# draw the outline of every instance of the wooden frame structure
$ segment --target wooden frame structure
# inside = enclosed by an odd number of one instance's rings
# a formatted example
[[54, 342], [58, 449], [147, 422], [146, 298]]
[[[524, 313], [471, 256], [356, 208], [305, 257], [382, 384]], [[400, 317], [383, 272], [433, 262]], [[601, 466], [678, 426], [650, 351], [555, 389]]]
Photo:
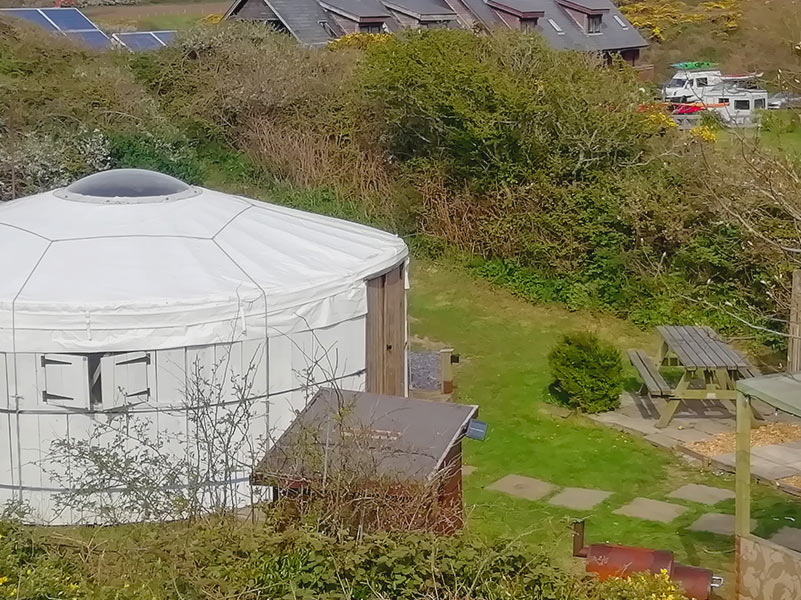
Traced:
[[758, 400], [786, 413], [801, 417], [801, 374], [775, 374], [741, 380], [736, 385], [737, 424], [736, 433], [736, 455], [735, 560], [735, 600], [778, 600], [801, 597], [801, 554], [751, 534], [750, 502], [751, 476], [750, 471], [752, 407], [752, 400]]
[[367, 281], [366, 359], [366, 391], [371, 393], [403, 396], [407, 396], [406, 365], [406, 344], [407, 338], [405, 264], [402, 263], [382, 274]]

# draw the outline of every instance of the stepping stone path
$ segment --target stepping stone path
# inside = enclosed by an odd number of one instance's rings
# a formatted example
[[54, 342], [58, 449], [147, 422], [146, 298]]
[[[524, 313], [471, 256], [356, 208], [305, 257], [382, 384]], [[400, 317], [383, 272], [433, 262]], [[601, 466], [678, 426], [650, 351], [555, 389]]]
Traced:
[[775, 543], [798, 552], [801, 552], [801, 529], [792, 527], [783, 527], [772, 536], [769, 540]]
[[471, 474], [477, 470], [477, 467], [468, 465], [462, 465], [462, 476], [465, 477]]
[[674, 520], [688, 510], [686, 507], [661, 501], [646, 498], [638, 497], [614, 512], [616, 514], [638, 518], [645, 520], [668, 523]]
[[[638, 497], [613, 512], [618, 515], [663, 523], [670, 523], [686, 512], [688, 507], [672, 503], [642, 497]], [[544, 498], [558, 489], [554, 484], [534, 478], [513, 474], [509, 474], [489, 485], [486, 489], [502, 492], [512, 496], [534, 501]], [[613, 492], [587, 488], [565, 487], [548, 500], [549, 504], [576, 510], [591, 510], [610, 497]], [[712, 506], [722, 501], [732, 499], [736, 496], [731, 490], [698, 484], [687, 484], [670, 493], [668, 497]], [[686, 529], [693, 531], [714, 533], [720, 535], [730, 536], [734, 534], [735, 524], [735, 515], [719, 513], [708, 513], [701, 516]], [[801, 528], [784, 527], [771, 538], [775, 543], [801, 552]], [[468, 475], [474, 471], [475, 467], [463, 465], [463, 474]], [[751, 531], [756, 527], [756, 521], [751, 519]]]
[[[692, 524], [687, 528], [692, 531], [705, 532], [714, 533], [720, 535], [730, 536], [734, 535], [735, 527], [735, 516], [730, 514], [713, 513], [709, 513], [701, 516]], [[756, 521], [752, 519], [750, 523], [752, 531], [756, 526]]]
[[709, 486], [697, 484], [688, 484], [679, 488], [668, 495], [668, 498], [685, 500], [709, 505], [713, 505], [722, 501], [735, 498], [734, 492], [730, 490]]
[[523, 498], [529, 500], [537, 500], [553, 492], [557, 488], [553, 484], [540, 480], [524, 476], [511, 474], [504, 477], [488, 486], [487, 489], [503, 492], [513, 496]]
[[612, 492], [593, 489], [571, 487], [567, 487], [551, 498], [548, 502], [549, 504], [577, 510], [590, 510], [612, 495]]

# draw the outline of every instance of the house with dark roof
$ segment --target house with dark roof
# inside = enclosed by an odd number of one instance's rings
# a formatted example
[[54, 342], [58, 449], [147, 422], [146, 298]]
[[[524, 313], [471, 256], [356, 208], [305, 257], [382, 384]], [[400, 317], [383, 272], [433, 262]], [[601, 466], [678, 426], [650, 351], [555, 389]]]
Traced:
[[319, 46], [348, 33], [363, 32], [371, 33], [392, 32], [404, 28], [461, 28], [486, 31], [503, 28], [541, 34], [554, 48], [598, 52], [608, 56], [618, 55], [635, 67], [640, 66], [640, 52], [649, 44], [622, 14], [611, 0], [234, 0], [224, 18], [264, 22], [289, 33], [306, 45]]

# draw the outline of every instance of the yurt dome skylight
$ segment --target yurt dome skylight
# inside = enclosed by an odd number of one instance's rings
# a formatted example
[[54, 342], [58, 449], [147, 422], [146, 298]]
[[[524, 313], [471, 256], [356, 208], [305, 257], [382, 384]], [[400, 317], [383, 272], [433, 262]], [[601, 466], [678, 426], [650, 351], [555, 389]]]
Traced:
[[199, 191], [185, 183], [169, 175], [141, 169], [117, 169], [93, 174], [76, 181], [62, 190], [55, 191], [56, 195], [69, 200], [88, 202], [117, 204], [171, 201], [197, 195]]

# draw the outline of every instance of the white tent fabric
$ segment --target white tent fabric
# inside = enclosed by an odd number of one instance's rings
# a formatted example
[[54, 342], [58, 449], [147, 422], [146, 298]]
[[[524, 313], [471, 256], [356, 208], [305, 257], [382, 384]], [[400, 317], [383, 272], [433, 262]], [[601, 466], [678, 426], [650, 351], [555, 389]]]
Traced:
[[0, 207], [0, 352], [73, 352], [153, 350], [211, 344], [237, 337], [263, 337], [335, 323], [366, 313], [365, 279], [405, 260], [409, 250], [400, 238], [369, 227], [200, 188], [186, 188], [188, 192], [159, 198], [84, 198], [66, 189], [15, 200]]

